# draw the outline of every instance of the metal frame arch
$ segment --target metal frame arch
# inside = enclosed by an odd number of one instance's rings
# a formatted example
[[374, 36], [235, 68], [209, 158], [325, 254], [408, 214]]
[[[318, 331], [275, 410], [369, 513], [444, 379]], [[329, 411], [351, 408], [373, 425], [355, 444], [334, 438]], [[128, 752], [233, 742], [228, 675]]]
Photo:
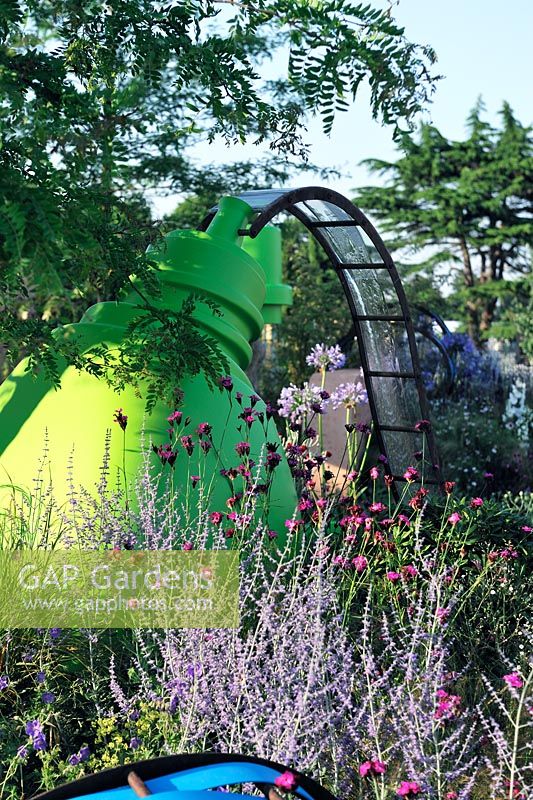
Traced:
[[[405, 293], [393, 259], [375, 228], [362, 211], [343, 195], [325, 187], [312, 186], [293, 190], [259, 190], [235, 195], [248, 203], [258, 214], [247, 229], [238, 230], [240, 235], [255, 238], [263, 228], [280, 213], [289, 213], [297, 219], [309, 230], [325, 252], [339, 277], [352, 315], [373, 423], [373, 430], [381, 453], [390, 461], [390, 453], [383, 434], [387, 431], [415, 434], [416, 419], [411, 427], [380, 423], [380, 412], [373, 386], [372, 378], [406, 378], [415, 382], [421, 419], [429, 420], [429, 409], [422, 378], [413, 322]], [[400, 322], [405, 325], [412, 368], [410, 372], [381, 372], [370, 368], [364, 335], [361, 326], [362, 321], [375, 322]], [[364, 315], [357, 310], [345, 272], [360, 269], [378, 270], [386, 269], [401, 310], [401, 315]], [[381, 262], [344, 263], [340, 258], [321, 229], [344, 228], [359, 227], [366, 235], [381, 258]], [[297, 205], [307, 201], [322, 201], [343, 211], [347, 218], [313, 220]], [[431, 429], [424, 432], [428, 447], [432, 477], [425, 476], [425, 482], [440, 484], [442, 480], [435, 438]], [[215, 205], [202, 222], [198, 230], [206, 230], [217, 209]], [[395, 479], [399, 481], [406, 480], [396, 471], [392, 470]]]

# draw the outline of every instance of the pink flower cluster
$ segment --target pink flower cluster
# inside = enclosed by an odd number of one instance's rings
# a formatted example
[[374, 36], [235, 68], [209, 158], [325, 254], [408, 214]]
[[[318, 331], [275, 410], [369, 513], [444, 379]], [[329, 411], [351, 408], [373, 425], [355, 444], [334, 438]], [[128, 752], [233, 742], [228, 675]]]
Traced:
[[459, 715], [460, 711], [461, 697], [457, 695], [450, 694], [443, 689], [439, 689], [436, 693], [437, 705], [434, 715], [435, 719], [450, 719]]
[[450, 614], [451, 608], [438, 607], [436, 611], [436, 615], [439, 622], [442, 626], [446, 622]]
[[511, 548], [505, 548], [498, 551], [493, 551], [489, 552], [488, 557], [489, 561], [495, 561], [499, 558], [506, 560], [514, 559], [518, 558], [518, 553], [515, 549]]
[[292, 792], [297, 788], [298, 784], [298, 780], [296, 776], [290, 771], [286, 771], [275, 779], [274, 783], [276, 787], [284, 791]]
[[409, 483], [419, 479], [419, 473], [417, 469], [412, 466], [408, 467], [403, 475], [404, 479]]
[[397, 794], [402, 797], [406, 797], [409, 798], [414, 797], [420, 794], [422, 790], [418, 782], [414, 781], [402, 781], [398, 789], [397, 790]]
[[514, 673], [507, 674], [503, 676], [503, 680], [512, 688], [522, 688], [524, 684], [520, 676], [517, 672], [512, 672]]
[[366, 777], [378, 775], [385, 773], [387, 768], [385, 763], [379, 760], [368, 760], [361, 763], [359, 767], [359, 773], [362, 777]]
[[393, 571], [386, 571], [386, 578], [390, 581], [394, 583], [398, 581], [402, 578], [407, 579], [416, 577], [418, 574], [418, 569], [413, 565], [406, 565], [401, 568], [401, 572]]
[[366, 557], [359, 555], [351, 559], [340, 555], [338, 555], [333, 558], [333, 564], [342, 568], [343, 569], [349, 569], [353, 568], [356, 572], [361, 573], [367, 568], [368, 564]]

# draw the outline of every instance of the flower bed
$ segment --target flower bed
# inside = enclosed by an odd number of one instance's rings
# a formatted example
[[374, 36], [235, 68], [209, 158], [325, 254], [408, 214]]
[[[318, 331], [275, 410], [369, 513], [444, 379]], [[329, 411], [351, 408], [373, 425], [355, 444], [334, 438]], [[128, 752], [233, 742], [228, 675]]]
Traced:
[[[14, 800], [108, 766], [173, 752], [230, 751], [266, 757], [311, 774], [340, 798], [391, 800], [397, 797], [474, 800], [526, 799], [532, 791], [531, 744], [533, 685], [531, 658], [531, 498], [498, 498], [488, 497], [486, 479], [475, 496], [457, 496], [453, 482], [430, 492], [423, 484], [423, 461], [407, 469], [399, 500], [395, 500], [385, 462], [357, 439], [357, 416], [346, 421], [347, 451], [358, 465], [340, 486], [326, 468], [316, 418], [325, 399], [313, 397], [298, 418], [288, 415], [287, 459], [299, 488], [298, 507], [282, 533], [267, 527], [268, 487], [258, 493], [245, 430], [223, 477], [233, 482], [234, 490], [226, 508], [212, 508], [200, 475], [192, 476], [186, 502], [179, 506], [171, 480], [193, 440], [208, 441], [209, 431], [179, 433], [181, 452], [172, 461], [156, 448], [145, 452], [145, 469], [134, 488], [138, 502], [127, 504], [124, 485], [102, 480], [97, 498], [73, 487], [60, 530], [47, 528], [47, 491], [22, 501], [17, 513], [3, 519], [5, 537], [16, 546], [80, 543], [85, 549], [240, 549], [240, 627], [233, 629], [111, 630], [19, 630], [2, 632], [0, 656], [0, 797]], [[275, 472], [281, 454], [265, 447], [267, 474]], [[126, 408], [116, 421], [127, 426]], [[357, 414], [357, 401], [347, 410]]]

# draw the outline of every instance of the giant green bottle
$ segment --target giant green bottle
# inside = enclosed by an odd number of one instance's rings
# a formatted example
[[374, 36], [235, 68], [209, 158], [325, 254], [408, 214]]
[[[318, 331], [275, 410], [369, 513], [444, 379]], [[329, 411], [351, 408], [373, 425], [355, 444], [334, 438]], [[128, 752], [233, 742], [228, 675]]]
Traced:
[[[251, 458], [258, 462], [266, 441], [278, 444], [278, 452], [283, 452], [274, 423], [269, 421], [266, 434], [258, 419], [249, 430], [239, 415], [243, 411], [235, 395], [240, 391], [245, 406], [254, 390], [244, 371], [252, 358], [250, 343], [260, 335], [264, 322], [261, 312], [267, 290], [264, 268], [242, 248], [238, 232], [250, 217], [252, 209], [238, 198], [223, 198], [217, 213], [207, 231], [174, 231], [166, 236], [162, 247], [150, 253], [158, 263], [161, 291], [160, 305], [177, 309], [193, 290], [209, 295], [219, 306], [223, 316], [214, 316], [204, 304], [198, 304], [195, 315], [203, 330], [216, 340], [229, 361], [233, 392], [211, 390], [202, 375], [183, 381], [184, 402], [179, 409], [191, 422], [181, 433], [192, 435], [194, 446], [192, 456], [180, 444], [174, 467], [160, 465], [163, 471], [173, 469], [176, 502], [187, 505], [193, 517], [199, 492], [209, 493], [209, 511], [229, 512], [228, 499], [240, 490], [240, 476], [232, 482], [221, 476], [219, 470], [238, 466], [240, 459], [235, 450], [236, 443], [248, 438]], [[47, 437], [49, 456], [44, 478], [51, 478], [54, 497], [61, 506], [69, 505], [68, 465], [72, 457], [74, 482], [93, 493], [100, 478], [107, 433], [110, 429], [110, 474], [122, 481], [125, 475], [130, 491], [142, 465], [141, 435], [144, 429], [145, 448], [150, 438], [157, 447], [168, 441], [169, 416], [173, 410], [159, 402], [148, 417], [145, 413], [145, 403], [130, 387], [118, 395], [104, 381], [65, 365], [61, 378], [61, 389], [56, 391], [42, 374], [35, 378], [25, 372], [26, 362], [22, 361], [0, 387], [0, 485], [1, 508], [7, 507], [12, 496], [11, 484], [30, 493]], [[129, 321], [138, 313], [139, 296], [134, 292], [123, 302], [102, 302], [89, 308], [79, 323], [58, 328], [57, 336], [79, 335], [86, 351], [100, 343], [112, 348], [121, 341]], [[274, 471], [268, 502], [268, 525], [283, 536], [285, 520], [293, 515], [296, 500], [294, 484], [284, 459]], [[202, 422], [211, 424], [213, 448], [205, 455], [195, 432]], [[290, 303], [290, 292], [275, 290], [269, 304]], [[273, 257], [272, 232], [266, 232], [267, 249], [260, 260], [265, 264]], [[120, 407], [128, 419], [125, 432], [114, 420], [114, 411]], [[254, 410], [264, 412], [264, 402], [258, 401]], [[200, 476], [200, 481], [193, 487], [192, 476]], [[150, 458], [158, 464], [155, 452]]]

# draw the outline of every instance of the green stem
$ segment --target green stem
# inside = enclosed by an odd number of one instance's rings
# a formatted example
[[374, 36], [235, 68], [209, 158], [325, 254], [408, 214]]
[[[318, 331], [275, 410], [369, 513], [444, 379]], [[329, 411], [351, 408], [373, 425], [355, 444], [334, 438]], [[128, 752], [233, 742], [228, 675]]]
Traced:
[[509, 800], [513, 800], [514, 796], [515, 777], [516, 767], [516, 762], [518, 750], [518, 740], [521, 727], [520, 722], [523, 707], [525, 702], [528, 689], [533, 676], [533, 668], [529, 674], [523, 686], [519, 701], [515, 718], [513, 722], [514, 733], [513, 738], [513, 746], [510, 776], [509, 791]]

